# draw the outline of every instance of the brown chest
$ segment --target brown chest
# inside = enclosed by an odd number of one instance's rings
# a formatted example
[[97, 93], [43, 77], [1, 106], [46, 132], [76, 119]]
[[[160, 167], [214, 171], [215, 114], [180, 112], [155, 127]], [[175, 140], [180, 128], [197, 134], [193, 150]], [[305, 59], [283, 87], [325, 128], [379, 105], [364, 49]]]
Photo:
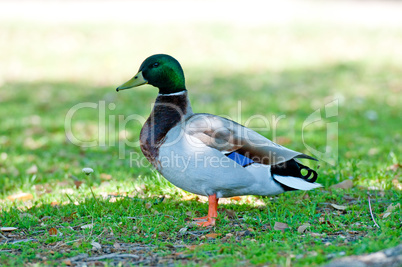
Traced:
[[140, 135], [140, 143], [141, 149], [145, 157], [156, 167], [160, 164], [157, 160], [159, 153], [159, 149], [164, 143], [167, 133], [183, 119], [186, 115], [188, 102], [187, 97], [187, 93], [184, 94], [171, 96], [167, 95], [159, 95], [156, 101], [153, 109], [149, 117], [142, 128]]

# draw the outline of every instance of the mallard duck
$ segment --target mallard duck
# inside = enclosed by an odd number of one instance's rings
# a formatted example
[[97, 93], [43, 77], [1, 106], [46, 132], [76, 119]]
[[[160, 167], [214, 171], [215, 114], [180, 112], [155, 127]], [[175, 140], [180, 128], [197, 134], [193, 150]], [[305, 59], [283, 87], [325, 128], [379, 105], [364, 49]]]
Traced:
[[322, 186], [315, 182], [317, 178], [317, 173], [297, 160], [301, 158], [317, 160], [307, 155], [288, 149], [271, 141], [258, 133], [233, 121], [222, 117], [205, 113], [193, 113], [188, 96], [183, 70], [178, 61], [169, 55], [157, 54], [149, 57], [142, 63], [137, 74], [127, 82], [119, 86], [116, 90], [120, 91], [146, 84], [156, 86], [159, 90], [152, 112], [142, 128], [140, 135], [140, 146], [143, 153], [156, 169], [160, 173], [175, 186], [192, 193], [208, 197], [209, 207], [208, 216], [193, 219], [201, 226], [215, 226], [219, 198], [248, 195], [275, 195], [294, 190], [310, 190]]

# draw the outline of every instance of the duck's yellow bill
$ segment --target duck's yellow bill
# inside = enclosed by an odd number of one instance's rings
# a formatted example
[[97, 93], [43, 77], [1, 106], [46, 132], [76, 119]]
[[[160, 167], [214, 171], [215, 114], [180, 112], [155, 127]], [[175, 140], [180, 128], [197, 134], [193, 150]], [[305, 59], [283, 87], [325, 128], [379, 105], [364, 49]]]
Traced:
[[116, 90], [117, 91], [128, 89], [142, 85], [148, 83], [148, 81], [144, 79], [143, 74], [142, 76], [142, 71], [140, 71], [131, 79], [118, 87]]

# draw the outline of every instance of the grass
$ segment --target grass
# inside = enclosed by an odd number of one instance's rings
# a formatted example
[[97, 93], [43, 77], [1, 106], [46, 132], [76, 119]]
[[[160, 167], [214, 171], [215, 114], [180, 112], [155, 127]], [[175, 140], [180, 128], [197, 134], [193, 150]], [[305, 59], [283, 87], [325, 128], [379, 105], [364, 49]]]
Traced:
[[[127, 252], [140, 255], [143, 264], [213, 265], [218, 266], [243, 265], [318, 266], [343, 255], [361, 255], [400, 244], [401, 228], [401, 208], [397, 209], [384, 219], [382, 215], [389, 205], [401, 202], [400, 152], [402, 148], [400, 111], [402, 83], [400, 79], [402, 32], [396, 28], [363, 28], [334, 25], [288, 25], [284, 28], [269, 26], [236, 26], [224, 24], [156, 25], [130, 25], [123, 28], [116, 24], [64, 24], [60, 25], [28, 24], [7, 21], [1, 24], [0, 33], [4, 42], [0, 42], [1, 91], [0, 96], [0, 227], [18, 227], [16, 231], [6, 235], [10, 240], [35, 239], [28, 242], [4, 242], [0, 244], [0, 265], [52, 265], [69, 264], [65, 259], [84, 253], [94, 256], [123, 251], [116, 243], [127, 246]], [[325, 117], [324, 106], [334, 100], [339, 100], [338, 116], [308, 126], [304, 131], [304, 139], [308, 145], [322, 152], [329, 146], [333, 149], [329, 156], [338, 164], [319, 163], [319, 181], [325, 188], [308, 192], [294, 192], [267, 198], [250, 196], [223, 202], [217, 226], [205, 233], [188, 225], [190, 218], [207, 213], [205, 199], [186, 193], [170, 184], [148, 166], [130, 166], [130, 153], [143, 159], [138, 147], [131, 148], [125, 143], [138, 141], [141, 121], [129, 121], [124, 129], [119, 129], [120, 115], [138, 114], [146, 119], [157, 92], [152, 88], [115, 93], [114, 88], [132, 76], [144, 58], [158, 51], [175, 55], [183, 65], [194, 111], [228, 116], [257, 130], [265, 136], [298, 151], [309, 152], [302, 142], [302, 123], [318, 108]], [[99, 140], [99, 105], [105, 104], [105, 124], [111, 129], [106, 135], [107, 144], [84, 148], [66, 140], [65, 115], [74, 105], [84, 102], [97, 103], [98, 107], [79, 110], [74, 115], [72, 129], [75, 136], [87, 141]], [[327, 144], [326, 124], [338, 121], [338, 134], [332, 133]], [[32, 194], [32, 199], [11, 201], [6, 197], [21, 192]], [[334, 189], [329, 186], [351, 179], [354, 185], [351, 189]], [[255, 113], [269, 119], [269, 130], [259, 119], [249, 120]], [[380, 228], [375, 227], [367, 205], [370, 193], [373, 214]], [[286, 223], [291, 227], [282, 231], [274, 230], [275, 222]], [[94, 173], [86, 177], [81, 171], [83, 167], [93, 167]], [[345, 212], [331, 208], [330, 203], [347, 206]], [[298, 233], [297, 228], [306, 222], [310, 224], [305, 233]], [[92, 249], [94, 240], [102, 245], [100, 252]], [[50, 228], [57, 228], [58, 236], [49, 235]], [[73, 179], [83, 182], [77, 189]], [[93, 228], [80, 228], [93, 223]], [[142, 247], [133, 253], [133, 246]], [[208, 237], [208, 233], [221, 234]]]

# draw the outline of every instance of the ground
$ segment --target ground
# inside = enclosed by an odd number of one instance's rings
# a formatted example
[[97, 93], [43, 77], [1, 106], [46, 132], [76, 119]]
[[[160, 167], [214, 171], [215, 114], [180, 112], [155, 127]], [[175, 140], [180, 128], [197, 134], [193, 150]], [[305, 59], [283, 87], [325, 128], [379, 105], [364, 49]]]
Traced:
[[[173, 22], [161, 25], [159, 21], [107, 22], [94, 18], [88, 21], [42, 21], [5, 18], [0, 25], [0, 210], [0, 265], [115, 265], [215, 265], [320, 266], [342, 256], [365, 254], [396, 246], [401, 243], [401, 156], [402, 52], [402, 31], [399, 26], [308, 22], [304, 21], [273, 23], [239, 23], [192, 21], [186, 24]], [[142, 61], [149, 55], [162, 52], [173, 55], [182, 63], [194, 111], [211, 113], [229, 117], [252, 128], [278, 143], [321, 159], [318, 163], [302, 161], [317, 170], [322, 188], [306, 192], [293, 192], [271, 197], [246, 196], [222, 200], [216, 227], [203, 229], [193, 225], [191, 218], [207, 214], [206, 199], [178, 189], [157, 174], [144, 158], [136, 144], [143, 121], [148, 115], [158, 91], [150, 86], [116, 93], [115, 88], [135, 74]], [[322, 117], [319, 121], [309, 121], [311, 113]], [[88, 175], [81, 172], [85, 166], [95, 171]]]

